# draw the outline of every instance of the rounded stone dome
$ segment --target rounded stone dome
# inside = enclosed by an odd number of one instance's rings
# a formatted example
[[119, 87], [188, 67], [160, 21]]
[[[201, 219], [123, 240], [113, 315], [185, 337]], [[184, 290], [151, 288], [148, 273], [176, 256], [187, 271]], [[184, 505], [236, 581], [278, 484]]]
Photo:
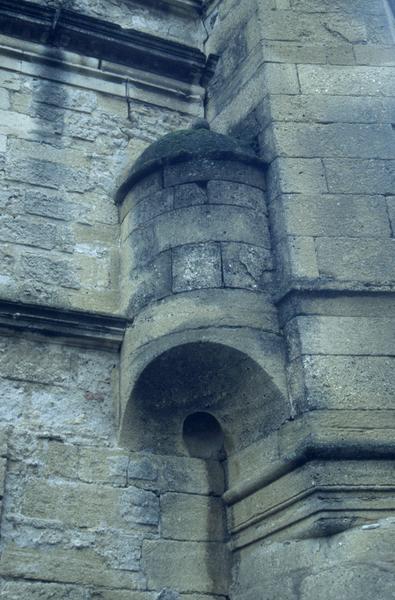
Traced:
[[261, 160], [250, 150], [242, 145], [239, 141], [226, 135], [211, 131], [208, 122], [203, 119], [199, 119], [188, 129], [175, 131], [164, 136], [149, 146], [141, 155], [134, 164], [126, 180], [121, 187], [118, 194], [118, 202], [122, 199], [139, 179], [164, 166], [176, 163], [202, 159], [215, 160], [235, 160], [251, 164], [263, 165]]

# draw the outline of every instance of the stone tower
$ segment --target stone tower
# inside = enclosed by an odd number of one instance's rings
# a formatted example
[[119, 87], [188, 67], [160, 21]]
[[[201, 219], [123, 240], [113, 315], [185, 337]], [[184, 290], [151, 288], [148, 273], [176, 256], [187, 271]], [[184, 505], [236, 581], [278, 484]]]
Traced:
[[0, 0], [0, 151], [3, 182], [0, 194], [0, 434], [1, 446], [0, 600], [332, 600], [393, 599], [395, 586], [394, 351], [395, 28], [392, 2], [375, 0]]

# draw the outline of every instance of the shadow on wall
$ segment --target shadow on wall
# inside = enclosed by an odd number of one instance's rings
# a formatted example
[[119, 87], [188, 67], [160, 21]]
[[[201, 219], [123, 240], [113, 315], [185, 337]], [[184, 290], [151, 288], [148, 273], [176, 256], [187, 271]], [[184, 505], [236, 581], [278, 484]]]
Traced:
[[195, 342], [174, 347], [153, 360], [142, 372], [135, 386], [128, 405], [126, 422], [130, 424], [123, 433], [123, 437], [133, 438], [133, 445], [136, 449], [167, 455], [188, 455], [195, 452], [196, 440], [200, 439], [202, 447], [205, 439], [206, 455], [212, 444], [213, 452], [219, 452], [216, 427], [212, 419], [216, 419], [223, 432], [223, 449], [229, 455], [249, 445], [276, 429], [289, 417], [289, 404], [260, 365], [244, 353], [225, 345], [209, 342]]

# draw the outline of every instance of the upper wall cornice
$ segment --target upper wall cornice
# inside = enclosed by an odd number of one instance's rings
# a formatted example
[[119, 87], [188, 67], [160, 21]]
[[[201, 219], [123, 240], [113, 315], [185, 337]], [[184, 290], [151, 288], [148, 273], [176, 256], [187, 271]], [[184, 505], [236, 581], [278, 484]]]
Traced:
[[[211, 75], [215, 61], [211, 58], [207, 59], [203, 52], [195, 48], [143, 32], [123, 28], [118, 25], [75, 12], [43, 6], [23, 0], [0, 0], [0, 33], [38, 43], [51, 45], [63, 50], [67, 50], [120, 64], [146, 72], [153, 73], [191, 84], [204, 84]], [[177, 2], [196, 4], [195, 0], [173, 0]]]

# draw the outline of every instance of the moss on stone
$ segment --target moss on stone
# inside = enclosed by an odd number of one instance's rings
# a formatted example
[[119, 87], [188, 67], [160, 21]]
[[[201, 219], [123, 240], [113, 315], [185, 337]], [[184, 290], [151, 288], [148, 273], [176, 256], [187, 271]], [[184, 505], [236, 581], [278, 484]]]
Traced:
[[165, 165], [189, 161], [196, 159], [227, 160], [236, 160], [252, 164], [261, 162], [252, 151], [233, 138], [201, 127], [175, 131], [166, 135], [149, 146], [141, 155], [134, 164], [125, 183], [120, 188], [117, 199], [119, 203], [137, 181], [151, 172]]

